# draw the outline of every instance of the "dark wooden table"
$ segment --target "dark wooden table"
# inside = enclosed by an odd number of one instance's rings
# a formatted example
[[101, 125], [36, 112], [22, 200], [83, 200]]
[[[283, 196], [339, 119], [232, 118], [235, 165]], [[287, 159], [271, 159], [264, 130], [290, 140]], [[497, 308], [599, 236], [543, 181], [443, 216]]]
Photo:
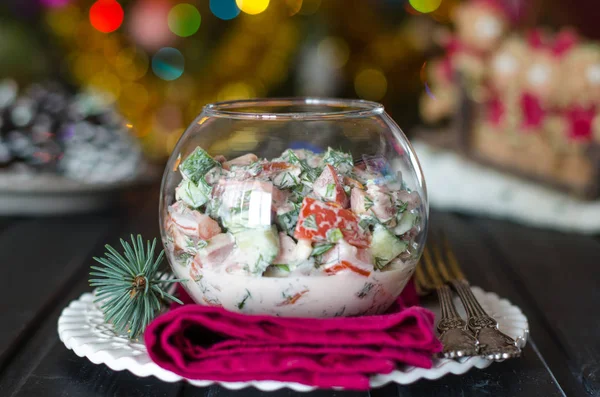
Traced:
[[[475, 369], [462, 376], [448, 376], [436, 381], [421, 381], [408, 386], [389, 385], [366, 393], [318, 391], [302, 395], [313, 396], [528, 396], [600, 396], [600, 239], [529, 228], [510, 223], [434, 211], [431, 216], [432, 227], [445, 229], [472, 283], [508, 299], [521, 307], [530, 320], [531, 337], [522, 358], [492, 365], [483, 371]], [[119, 238], [138, 232], [149, 238], [158, 236], [156, 190], [150, 189], [127, 200], [119, 209], [95, 214], [54, 218], [0, 218], [0, 393], [1, 397], [106, 396], [262, 396], [268, 394], [254, 389], [230, 391], [217, 386], [201, 389], [182, 383], [164, 383], [154, 378], [139, 378], [125, 371], [115, 372], [102, 365], [96, 365], [66, 349], [57, 337], [57, 319], [64, 306], [88, 289], [87, 278], [92, 256], [102, 255], [104, 243], [116, 244]], [[301, 394], [288, 390], [269, 394], [278, 397]]]

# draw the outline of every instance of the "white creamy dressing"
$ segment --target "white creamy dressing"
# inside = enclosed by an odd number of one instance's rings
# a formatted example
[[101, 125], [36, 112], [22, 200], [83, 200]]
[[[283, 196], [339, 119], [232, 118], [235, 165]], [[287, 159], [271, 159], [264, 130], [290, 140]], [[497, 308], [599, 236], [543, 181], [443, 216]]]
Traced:
[[224, 271], [203, 269], [201, 278], [192, 281], [187, 266], [177, 263], [176, 258], [170, 257], [175, 264], [173, 268], [176, 277], [188, 279], [183, 285], [191, 296], [200, 303], [217, 306], [233, 311], [239, 311], [250, 314], [267, 314], [279, 316], [310, 317], [323, 317], [346, 316], [382, 313], [390, 307], [404, 288], [413, 273], [416, 263], [396, 260], [383, 271], [374, 271], [367, 278], [352, 272], [342, 272], [332, 276], [324, 275], [290, 275], [286, 277], [250, 277], [244, 274], [230, 274]]

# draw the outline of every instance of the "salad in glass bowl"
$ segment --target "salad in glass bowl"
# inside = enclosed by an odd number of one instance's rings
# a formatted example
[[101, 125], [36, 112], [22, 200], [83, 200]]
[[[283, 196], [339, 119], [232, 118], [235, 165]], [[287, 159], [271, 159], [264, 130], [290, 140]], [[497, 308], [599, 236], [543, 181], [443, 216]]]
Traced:
[[[307, 129], [327, 117], [363, 120], [367, 116], [386, 120], [385, 112], [376, 113], [380, 105], [359, 101], [341, 101], [342, 105], [356, 108], [354, 112], [336, 111], [326, 100], [318, 106], [330, 111], [255, 113], [229, 110], [232, 103], [209, 105], [202, 116], [186, 132], [177, 146], [165, 173], [161, 197], [161, 228], [168, 259], [176, 276], [186, 280], [182, 283], [194, 300], [201, 304], [220, 306], [232, 311], [303, 317], [325, 317], [373, 314], [385, 311], [399, 295], [413, 272], [420, 254], [426, 226], [427, 210], [420, 170], [406, 139], [399, 144], [358, 145], [352, 151], [343, 149], [352, 135], [346, 131], [346, 139], [336, 140], [334, 128], [332, 143], [338, 141], [342, 147], [328, 146], [321, 148], [310, 139], [303, 145], [294, 144], [271, 157], [263, 155], [274, 152], [272, 145], [255, 145], [258, 151], [247, 151], [236, 156], [211, 153], [210, 146], [219, 146], [218, 139], [207, 147], [190, 143], [208, 118], [244, 121], [251, 117], [266, 129], [274, 119], [295, 131], [296, 123], [304, 121]], [[404, 174], [409, 174], [411, 183], [417, 182], [417, 189], [408, 187]], [[369, 153], [370, 146], [376, 146], [380, 152]], [[248, 105], [243, 101], [232, 104]]]

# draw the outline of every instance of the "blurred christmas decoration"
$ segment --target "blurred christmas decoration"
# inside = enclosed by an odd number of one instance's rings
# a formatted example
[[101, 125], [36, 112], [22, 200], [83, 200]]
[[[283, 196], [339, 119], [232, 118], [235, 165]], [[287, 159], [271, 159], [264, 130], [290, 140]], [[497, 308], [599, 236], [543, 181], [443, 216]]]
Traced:
[[373, 2], [304, 0], [211, 0], [207, 1], [149, 0], [51, 0], [42, 3], [42, 20], [51, 33], [50, 37], [66, 54], [61, 69], [78, 86], [109, 92], [120, 111], [134, 127], [132, 131], [141, 141], [146, 153], [160, 160], [171, 152], [183, 130], [199, 113], [203, 105], [215, 101], [272, 95], [290, 94], [357, 97], [385, 102], [393, 113], [395, 108], [412, 115], [416, 114], [415, 96], [420, 88], [419, 69], [424, 60], [423, 54], [432, 44], [430, 31], [434, 21], [447, 21], [458, 0], [413, 0], [409, 3], [383, 0]]
[[140, 148], [130, 135], [128, 129], [132, 127], [100, 96], [91, 93], [71, 95], [59, 84], [33, 85], [19, 93], [17, 84], [11, 80], [2, 80], [0, 84], [0, 170], [7, 171], [45, 172], [62, 175], [68, 178], [86, 183], [111, 183], [135, 179], [142, 168], [142, 157]]
[[531, 29], [521, 34], [507, 34], [514, 21], [510, 13], [500, 1], [476, 0], [463, 4], [456, 10], [454, 21], [456, 34], [443, 36], [445, 55], [426, 64], [423, 80], [428, 84], [421, 100], [421, 111], [424, 119], [433, 124], [453, 117], [456, 125], [447, 132], [463, 152], [478, 160], [587, 198], [600, 197], [600, 43], [584, 40], [568, 28], [554, 34], [542, 29]]

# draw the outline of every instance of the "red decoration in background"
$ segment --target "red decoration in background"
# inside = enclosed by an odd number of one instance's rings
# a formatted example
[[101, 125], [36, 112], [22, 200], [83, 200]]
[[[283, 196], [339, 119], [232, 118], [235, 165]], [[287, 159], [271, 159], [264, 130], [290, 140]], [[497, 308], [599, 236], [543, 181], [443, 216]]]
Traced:
[[534, 29], [527, 33], [527, 42], [529, 46], [535, 49], [540, 49], [544, 47], [545, 45], [545, 39], [542, 31], [538, 29]]
[[114, 0], [99, 0], [94, 3], [90, 9], [89, 14], [90, 21], [93, 27], [103, 33], [108, 33], [117, 30], [122, 24], [124, 17], [124, 11], [120, 4]]
[[552, 48], [552, 52], [554, 56], [560, 57], [570, 50], [577, 44], [579, 40], [577, 35], [573, 31], [567, 30], [563, 30], [559, 32], [555, 38]]
[[568, 134], [571, 139], [581, 141], [587, 141], [591, 139], [592, 135], [592, 123], [597, 110], [593, 107], [585, 108], [579, 106], [575, 106], [566, 112], [566, 116], [569, 126]]
[[541, 125], [545, 116], [545, 112], [542, 108], [540, 99], [536, 96], [526, 93], [521, 96], [521, 106], [523, 114], [523, 127], [526, 132], [529, 129], [533, 129], [541, 127]]
[[555, 56], [559, 58], [575, 46], [579, 40], [578, 36], [572, 30], [562, 30], [552, 39], [546, 36], [543, 31], [539, 29], [531, 30], [527, 35], [527, 41], [530, 47], [537, 50], [547, 49], [549, 51]]
[[488, 121], [495, 126], [499, 125], [504, 117], [505, 109], [504, 105], [500, 99], [495, 96], [488, 104], [488, 109], [487, 113], [488, 117]]

